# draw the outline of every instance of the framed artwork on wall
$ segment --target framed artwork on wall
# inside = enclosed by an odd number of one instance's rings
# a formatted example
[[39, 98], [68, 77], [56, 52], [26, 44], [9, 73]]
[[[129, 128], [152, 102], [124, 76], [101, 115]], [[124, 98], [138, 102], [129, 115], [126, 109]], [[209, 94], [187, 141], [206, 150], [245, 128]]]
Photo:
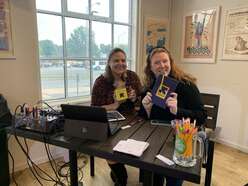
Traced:
[[183, 25], [183, 34], [182, 45], [181, 58], [182, 62], [203, 63], [215, 63], [216, 53], [216, 45], [217, 39], [218, 23], [220, 7], [212, 8], [202, 10], [194, 11], [184, 16]]
[[167, 18], [150, 17], [146, 16], [144, 19], [144, 34], [145, 58], [146, 60], [146, 57], [151, 49], [155, 47], [166, 47], [166, 49], [169, 45], [169, 22]]
[[227, 11], [226, 10], [225, 31], [224, 39], [223, 54], [223, 59], [232, 60], [248, 60], [248, 7], [244, 7], [242, 8], [231, 9]]
[[10, 11], [10, 7], [9, 0], [0, 0], [0, 59], [3, 59], [14, 58], [14, 53], [12, 37], [11, 24]]

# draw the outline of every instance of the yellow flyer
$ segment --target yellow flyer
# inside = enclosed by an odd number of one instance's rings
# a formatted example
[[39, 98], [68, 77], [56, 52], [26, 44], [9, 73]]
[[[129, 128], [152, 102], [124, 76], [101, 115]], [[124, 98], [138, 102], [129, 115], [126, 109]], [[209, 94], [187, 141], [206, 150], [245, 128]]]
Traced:
[[125, 88], [117, 88], [117, 90], [116, 88], [114, 92], [115, 94], [116, 100], [120, 101], [128, 99], [127, 89]]

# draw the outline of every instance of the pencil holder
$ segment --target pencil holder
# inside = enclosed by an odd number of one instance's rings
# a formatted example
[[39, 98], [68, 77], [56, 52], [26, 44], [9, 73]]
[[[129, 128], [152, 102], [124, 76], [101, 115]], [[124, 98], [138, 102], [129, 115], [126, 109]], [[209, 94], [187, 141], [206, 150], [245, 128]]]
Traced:
[[[178, 165], [185, 167], [193, 167], [196, 163], [196, 158], [202, 156], [202, 148], [203, 142], [201, 138], [198, 135], [197, 129], [193, 123], [191, 124], [189, 120], [176, 120], [178, 121], [174, 122], [173, 126], [175, 130], [175, 145], [173, 157], [173, 161]], [[196, 144], [199, 143], [199, 145]], [[197, 152], [198, 149], [198, 154]]]

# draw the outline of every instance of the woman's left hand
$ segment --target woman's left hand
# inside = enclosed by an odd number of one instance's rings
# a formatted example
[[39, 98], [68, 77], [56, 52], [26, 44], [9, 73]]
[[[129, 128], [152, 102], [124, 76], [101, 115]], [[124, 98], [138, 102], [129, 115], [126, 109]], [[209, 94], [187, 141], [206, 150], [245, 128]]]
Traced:
[[132, 102], [136, 101], [136, 97], [137, 98], [135, 90], [131, 88], [129, 88], [128, 93], [128, 97]]
[[168, 106], [171, 113], [175, 115], [177, 114], [177, 93], [171, 93], [169, 97], [168, 97], [166, 101], [166, 105]]

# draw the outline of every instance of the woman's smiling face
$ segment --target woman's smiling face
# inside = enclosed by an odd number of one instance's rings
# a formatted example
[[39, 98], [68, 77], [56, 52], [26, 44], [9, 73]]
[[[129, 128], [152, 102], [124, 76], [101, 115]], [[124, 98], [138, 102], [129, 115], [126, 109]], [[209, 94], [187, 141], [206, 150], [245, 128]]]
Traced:
[[155, 53], [151, 58], [151, 70], [157, 78], [160, 75], [164, 75], [168, 76], [169, 75], [171, 70], [171, 66], [169, 56], [167, 53], [163, 52], [157, 52], [159, 53]]
[[114, 76], [115, 75], [119, 76], [121, 75], [125, 72], [126, 72], [127, 69], [126, 58], [125, 54], [121, 52], [117, 52], [113, 54], [109, 61], [109, 65], [111, 70]]

